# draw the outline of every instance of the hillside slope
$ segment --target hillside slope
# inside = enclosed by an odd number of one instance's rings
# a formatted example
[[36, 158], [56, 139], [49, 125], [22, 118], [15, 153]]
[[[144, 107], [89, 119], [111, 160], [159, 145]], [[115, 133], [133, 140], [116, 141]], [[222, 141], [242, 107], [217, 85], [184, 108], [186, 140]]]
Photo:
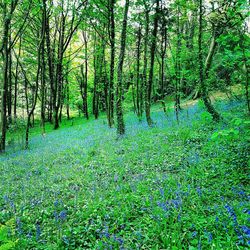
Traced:
[[[224, 122], [215, 125], [201, 105], [197, 104], [182, 111], [178, 126], [172, 111], [165, 115], [160, 111], [155, 110], [152, 116], [156, 126], [148, 128], [145, 121], [139, 123], [133, 113], [126, 116], [127, 132], [124, 138], [117, 140], [116, 130], [108, 128], [104, 119], [65, 128], [48, 133], [45, 137], [33, 136], [30, 143], [30, 150], [24, 151], [10, 149], [4, 156], [0, 156], [0, 224], [6, 225], [10, 220], [15, 220], [15, 227], [9, 240], [14, 241], [19, 239], [15, 249], [227, 249], [245, 249], [249, 243], [250, 230], [247, 226], [250, 217], [248, 176], [249, 166], [248, 123], [244, 115], [242, 102], [217, 102], [217, 108], [224, 114]], [[0, 240], [0, 245], [5, 243]]]

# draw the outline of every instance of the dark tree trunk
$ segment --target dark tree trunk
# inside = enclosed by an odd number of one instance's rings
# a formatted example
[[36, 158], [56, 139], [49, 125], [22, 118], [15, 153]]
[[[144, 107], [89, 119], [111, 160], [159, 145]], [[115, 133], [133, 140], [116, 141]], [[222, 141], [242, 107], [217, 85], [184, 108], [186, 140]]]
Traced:
[[153, 82], [154, 68], [155, 56], [157, 41], [158, 22], [159, 18], [159, 1], [161, 0], [156, 0], [156, 10], [154, 20], [154, 25], [152, 35], [152, 40], [150, 54], [150, 69], [148, 82], [147, 86], [147, 90], [146, 109], [146, 116], [148, 125], [151, 126], [153, 125], [153, 122], [151, 118], [151, 98]]
[[43, 0], [43, 5], [45, 12], [46, 10], [45, 29], [46, 39], [47, 53], [48, 67], [49, 73], [50, 91], [50, 107], [48, 119], [52, 124], [53, 118], [53, 113], [55, 112], [56, 100], [56, 93], [54, 79], [54, 70], [53, 55], [51, 47], [50, 34], [50, 28], [49, 17], [47, 14], [47, 5], [46, 7], [47, 0]]
[[19, 49], [16, 62], [15, 78], [14, 93], [14, 119], [16, 123], [17, 115], [17, 106], [18, 90], [18, 83], [19, 75], [18, 77], [19, 67], [19, 60], [21, 52], [22, 43], [21, 36], [20, 38], [20, 42]]
[[166, 20], [164, 16], [162, 16], [163, 21], [162, 19], [161, 36], [161, 56], [160, 73], [160, 79], [161, 97], [161, 101], [164, 113], [166, 113], [165, 97], [165, 60], [167, 44], [167, 33]]
[[9, 13], [7, 13], [7, 4], [4, 4], [3, 9], [4, 23], [3, 32], [2, 47], [3, 65], [3, 81], [1, 97], [1, 134], [1, 139], [0, 152], [4, 152], [5, 150], [6, 141], [7, 121], [7, 114], [6, 116], [7, 108], [7, 104], [8, 84], [8, 76], [9, 56], [9, 52], [8, 43], [10, 24], [11, 20], [10, 19]]
[[[11, 45], [12, 41], [11, 39], [11, 35], [10, 33], [9, 35], [9, 51], [8, 55], [9, 57], [8, 74], [8, 92], [7, 99], [8, 115], [8, 124], [11, 124], [12, 122], [12, 60]], [[11, 29], [10, 27], [10, 32], [11, 34]]]
[[[145, 104], [144, 106], [146, 106], [147, 98], [147, 87], [146, 89], [147, 84], [147, 80], [148, 62], [148, 47], [149, 29], [149, 10], [146, 4], [145, 7], [145, 27], [144, 44], [144, 60], [142, 80], [142, 93], [140, 93], [144, 96], [142, 98]], [[142, 104], [142, 109], [144, 108]]]
[[54, 129], [58, 129], [60, 127], [59, 126], [60, 116], [59, 118], [61, 107], [62, 98], [63, 84], [63, 61], [64, 47], [65, 39], [64, 41], [65, 35], [65, 17], [63, 13], [61, 13], [60, 28], [59, 36], [58, 53], [57, 63], [56, 74], [56, 99], [56, 104], [54, 112]]
[[87, 35], [88, 34], [84, 33], [84, 37], [85, 55], [85, 65], [84, 69], [85, 71], [84, 73], [83, 68], [81, 68], [83, 80], [84, 80], [83, 93], [83, 103], [84, 115], [87, 120], [89, 119], [88, 108], [88, 44]]
[[45, 56], [45, 36], [46, 18], [46, 8], [43, 8], [42, 27], [42, 33], [41, 52], [41, 61], [42, 59], [41, 66], [41, 122], [42, 134], [45, 134], [45, 77], [46, 73]]
[[129, 6], [129, 0], [126, 0], [124, 14], [122, 30], [121, 37], [121, 43], [119, 59], [118, 66], [118, 70], [117, 75], [118, 73], [118, 79], [116, 93], [116, 103], [117, 123], [117, 131], [118, 135], [122, 135], [125, 134], [125, 127], [123, 115], [122, 99], [123, 95], [123, 68], [125, 53], [126, 46], [127, 26], [127, 21]]
[[86, 119], [89, 119], [88, 110], [87, 93], [87, 89], [88, 89], [87, 85], [86, 72], [87, 74], [86, 69], [85, 67], [85, 73], [84, 71], [84, 67], [82, 64], [81, 69], [81, 75], [79, 79], [80, 86], [80, 90], [83, 104], [82, 105], [82, 110]]
[[97, 35], [95, 32], [95, 36], [94, 41], [95, 41], [94, 46], [94, 84], [93, 95], [92, 112], [96, 120], [97, 118], [98, 120], [99, 111], [98, 102], [99, 104], [98, 92], [99, 72], [98, 67], [100, 66], [98, 62], [99, 60], [99, 48], [97, 39]]

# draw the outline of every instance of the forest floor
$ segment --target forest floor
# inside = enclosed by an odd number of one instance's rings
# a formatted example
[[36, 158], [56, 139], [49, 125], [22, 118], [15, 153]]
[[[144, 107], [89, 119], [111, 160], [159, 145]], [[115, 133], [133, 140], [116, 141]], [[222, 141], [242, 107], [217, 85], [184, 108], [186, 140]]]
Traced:
[[154, 128], [149, 128], [144, 120], [140, 123], [133, 113], [126, 114], [126, 137], [117, 140], [116, 129], [108, 129], [105, 118], [82, 123], [82, 117], [69, 122], [59, 130], [48, 132], [45, 137], [35, 134], [31, 137], [29, 150], [20, 150], [19, 146], [11, 145], [5, 155], [0, 156], [0, 231], [0, 248], [7, 245], [17, 249], [157, 249], [246, 249], [250, 243], [249, 170], [249, 119], [246, 115], [244, 101], [235, 100], [216, 102], [216, 106], [225, 119], [216, 125], [200, 102], [181, 110], [179, 126], [171, 109], [166, 115], [157, 106], [153, 108], [152, 117], [155, 122]]

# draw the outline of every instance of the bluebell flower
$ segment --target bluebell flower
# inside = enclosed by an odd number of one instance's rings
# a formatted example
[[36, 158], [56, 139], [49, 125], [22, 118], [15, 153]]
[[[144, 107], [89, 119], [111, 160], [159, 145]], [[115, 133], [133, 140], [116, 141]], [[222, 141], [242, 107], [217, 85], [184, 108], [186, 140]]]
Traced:
[[225, 207], [228, 212], [230, 216], [233, 220], [234, 224], [238, 225], [236, 224], [238, 224], [237, 221], [237, 217], [233, 209], [233, 208], [228, 205], [225, 206]]
[[20, 219], [19, 216], [16, 220], [16, 229], [19, 235], [21, 235], [23, 233], [22, 230], [22, 224]]
[[178, 213], [178, 216], [177, 219], [179, 223], [181, 220], [181, 213]]
[[58, 217], [60, 217], [58, 218], [62, 221], [65, 221], [67, 218], [67, 212], [68, 211], [64, 210], [60, 212]]
[[197, 231], [193, 231], [195, 232], [192, 232], [192, 238], [195, 238], [197, 235], [198, 234]]
[[245, 237], [250, 238], [250, 228], [248, 228], [248, 227], [244, 225], [240, 227], [244, 233], [245, 235]]
[[213, 239], [212, 233], [210, 231], [208, 234], [208, 242], [211, 243]]
[[119, 245], [123, 245], [124, 241], [122, 238], [118, 237], [117, 238], [114, 234], [113, 237], [114, 241], [116, 241]]
[[26, 235], [28, 239], [31, 239], [32, 236], [32, 232], [30, 230], [27, 235]]
[[168, 208], [166, 203], [164, 202], [158, 201], [157, 204], [160, 208], [162, 208], [165, 212], [168, 211]]
[[198, 250], [201, 250], [202, 248], [201, 240], [199, 240], [198, 245]]
[[162, 197], [164, 198], [164, 189], [163, 188], [159, 188], [161, 189], [159, 190]]
[[202, 195], [202, 191], [200, 187], [197, 187], [196, 191], [197, 191], [199, 197], [203, 196]]
[[63, 236], [62, 238], [63, 242], [67, 245], [69, 245], [69, 241], [67, 237], [68, 236]]
[[41, 228], [39, 223], [36, 223], [36, 240], [38, 241], [41, 235]]
[[118, 180], [118, 175], [116, 173], [114, 176], [114, 182], [117, 182]]

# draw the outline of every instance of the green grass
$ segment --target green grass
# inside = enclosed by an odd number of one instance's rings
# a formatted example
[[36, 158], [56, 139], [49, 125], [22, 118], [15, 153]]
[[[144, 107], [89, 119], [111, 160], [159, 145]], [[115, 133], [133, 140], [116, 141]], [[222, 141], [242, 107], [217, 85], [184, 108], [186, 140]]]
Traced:
[[155, 107], [152, 115], [156, 125], [152, 128], [148, 128], [145, 121], [139, 122], [133, 113], [126, 114], [127, 133], [124, 138], [117, 140], [116, 130], [108, 128], [104, 117], [99, 120], [85, 121], [81, 118], [74, 119], [74, 123], [65, 121], [59, 130], [54, 132], [48, 124], [46, 138], [41, 137], [39, 128], [33, 130], [30, 143], [30, 150], [20, 150], [16, 147], [10, 147], [6, 154], [0, 157], [0, 194], [0, 223], [5, 224], [12, 219], [16, 220], [15, 230], [10, 236], [14, 243], [18, 239], [16, 249], [247, 249], [249, 238], [249, 140], [249, 124], [247, 116], [241, 111], [245, 108], [241, 102], [219, 102], [216, 107], [223, 113], [224, 121], [216, 125], [200, 104], [182, 111], [179, 127], [171, 110], [166, 116], [159, 110], [159, 106]]

